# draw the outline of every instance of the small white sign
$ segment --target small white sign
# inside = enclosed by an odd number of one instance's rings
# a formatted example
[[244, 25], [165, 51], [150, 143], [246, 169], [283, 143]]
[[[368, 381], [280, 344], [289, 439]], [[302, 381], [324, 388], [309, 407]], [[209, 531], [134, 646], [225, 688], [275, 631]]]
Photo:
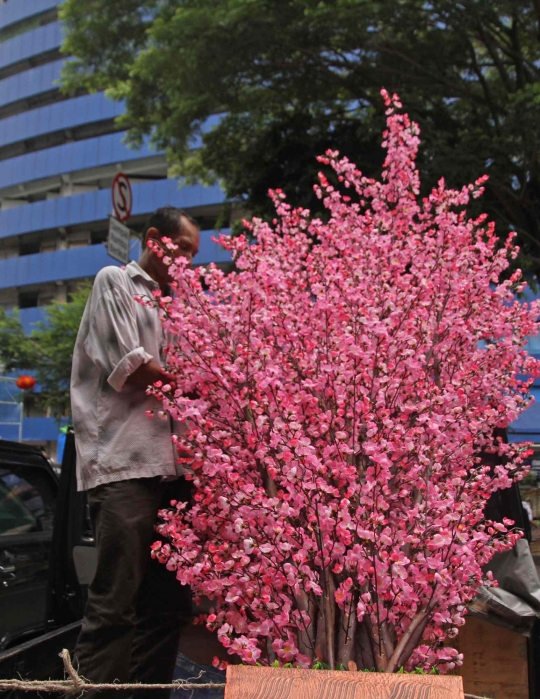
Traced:
[[129, 256], [130, 238], [131, 232], [129, 228], [115, 218], [111, 216], [110, 219], [107, 246], [108, 254], [115, 259], [124, 264], [129, 263]]

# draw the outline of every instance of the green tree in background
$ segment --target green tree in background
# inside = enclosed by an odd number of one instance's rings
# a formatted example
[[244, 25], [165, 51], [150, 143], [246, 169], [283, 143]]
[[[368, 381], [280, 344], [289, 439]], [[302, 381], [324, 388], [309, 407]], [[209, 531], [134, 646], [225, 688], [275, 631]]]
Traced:
[[[488, 173], [491, 178], [482, 205], [498, 221], [500, 234], [512, 228], [518, 231], [524, 259], [519, 260], [540, 276], [540, 0], [232, 0], [65, 0], [61, 13], [67, 31], [64, 50], [76, 58], [65, 65], [65, 89], [107, 90], [110, 96], [126, 101], [126, 112], [119, 122], [128, 129], [128, 141], [137, 146], [150, 134], [156, 147], [165, 149], [176, 174], [205, 181], [220, 180], [229, 198], [242, 201], [256, 214], [272, 215], [266, 192], [269, 187], [282, 185], [293, 203], [318, 207], [311, 190], [317, 156], [329, 147], [339, 149], [371, 175], [379, 169], [382, 152], [378, 141], [384, 117], [379, 94], [381, 86], [401, 94], [409, 114], [421, 124], [423, 147], [420, 164], [423, 180], [431, 187], [442, 174], [452, 186]], [[210, 115], [222, 115], [211, 130], [205, 126]], [[202, 148], [190, 151], [196, 137], [202, 137]]]
[[46, 310], [44, 321], [35, 324], [35, 328], [26, 336], [21, 324], [18, 312], [8, 313], [0, 307], [0, 362], [4, 373], [13, 372], [17, 373], [32, 372], [41, 390], [33, 394], [36, 406], [42, 409], [48, 409], [55, 417], [70, 414], [69, 385], [74, 344], [86, 302], [91, 289], [91, 283], [84, 283], [72, 295], [70, 302], [66, 303], [54, 301]]

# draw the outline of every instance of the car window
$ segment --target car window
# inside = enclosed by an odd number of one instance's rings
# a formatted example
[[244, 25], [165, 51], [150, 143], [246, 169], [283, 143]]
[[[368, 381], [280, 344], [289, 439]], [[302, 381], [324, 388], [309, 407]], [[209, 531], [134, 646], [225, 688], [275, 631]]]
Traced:
[[18, 466], [10, 468], [4, 465], [0, 466], [0, 536], [20, 534], [28, 532], [52, 532], [55, 495], [54, 487], [50, 475], [43, 470], [35, 467]]

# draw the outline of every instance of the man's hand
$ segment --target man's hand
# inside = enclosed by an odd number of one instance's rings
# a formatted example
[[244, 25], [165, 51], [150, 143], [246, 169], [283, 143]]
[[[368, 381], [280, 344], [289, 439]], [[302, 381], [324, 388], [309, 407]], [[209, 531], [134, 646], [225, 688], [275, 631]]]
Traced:
[[164, 383], [170, 383], [175, 381], [174, 375], [170, 374], [163, 370], [161, 366], [154, 360], [150, 360], [150, 361], [142, 365], [128, 377], [126, 383], [137, 388], [146, 389], [157, 381], [161, 381]]

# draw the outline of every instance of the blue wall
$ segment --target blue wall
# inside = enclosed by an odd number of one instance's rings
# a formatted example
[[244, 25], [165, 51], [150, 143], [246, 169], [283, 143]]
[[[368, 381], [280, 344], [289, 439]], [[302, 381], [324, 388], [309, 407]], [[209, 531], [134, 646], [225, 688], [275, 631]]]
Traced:
[[[57, 198], [0, 211], [0, 239], [40, 231], [106, 220], [112, 209], [111, 190], [107, 189], [73, 196]], [[132, 185], [133, 197], [133, 216], [148, 214], [160, 206], [171, 205], [188, 208], [221, 204], [225, 201], [225, 195], [219, 187], [182, 186], [175, 180], [158, 180]]]
[[75, 98], [31, 110], [15, 116], [0, 120], [0, 146], [3, 146], [61, 130], [74, 128], [86, 124], [115, 118], [123, 112], [123, 103], [107, 100], [103, 94], [99, 93]]
[[[82, 140], [33, 152], [2, 161], [0, 172], [0, 188], [10, 187], [67, 173], [90, 169], [122, 162], [127, 162], [160, 154], [146, 144], [136, 150], [125, 145], [123, 141], [126, 134], [122, 132], [109, 134]], [[195, 138], [191, 147], [196, 148], [200, 143], [200, 139]], [[209, 121], [207, 128], [211, 126]]]
[[61, 68], [63, 60], [57, 61], [33, 68], [0, 81], [0, 106], [4, 106], [56, 89], [56, 82], [60, 79]]
[[[64, 281], [94, 277], [101, 268], [108, 265], [121, 265], [117, 261], [110, 257], [104, 244], [94, 245], [45, 253], [34, 254], [0, 260], [0, 289], [18, 288], [34, 284], [43, 284], [59, 281]], [[206, 264], [210, 262], [228, 262], [231, 258], [230, 253], [215, 243], [212, 238], [216, 235], [215, 231], [203, 231], [201, 235], [201, 241], [199, 253], [194, 260], [194, 264]], [[138, 246], [132, 259], [138, 259]]]
[[37, 322], [43, 321], [45, 314], [45, 307], [36, 307], [34, 308], [20, 309], [19, 312], [21, 323], [25, 332], [28, 333], [32, 330]]
[[11, 0], [5, 4], [0, 4], [0, 29], [21, 20], [54, 8], [59, 4], [58, 0]]
[[2, 161], [0, 169], [0, 188], [5, 188], [63, 174], [121, 162], [125, 162], [156, 155], [156, 151], [151, 151], [147, 146], [143, 146], [141, 150], [135, 150], [127, 147], [122, 141], [125, 133], [115, 133], [65, 144], [26, 154]]
[[17, 36], [0, 44], [0, 69], [51, 51], [60, 47], [62, 40], [62, 32], [59, 22], [51, 23]]

